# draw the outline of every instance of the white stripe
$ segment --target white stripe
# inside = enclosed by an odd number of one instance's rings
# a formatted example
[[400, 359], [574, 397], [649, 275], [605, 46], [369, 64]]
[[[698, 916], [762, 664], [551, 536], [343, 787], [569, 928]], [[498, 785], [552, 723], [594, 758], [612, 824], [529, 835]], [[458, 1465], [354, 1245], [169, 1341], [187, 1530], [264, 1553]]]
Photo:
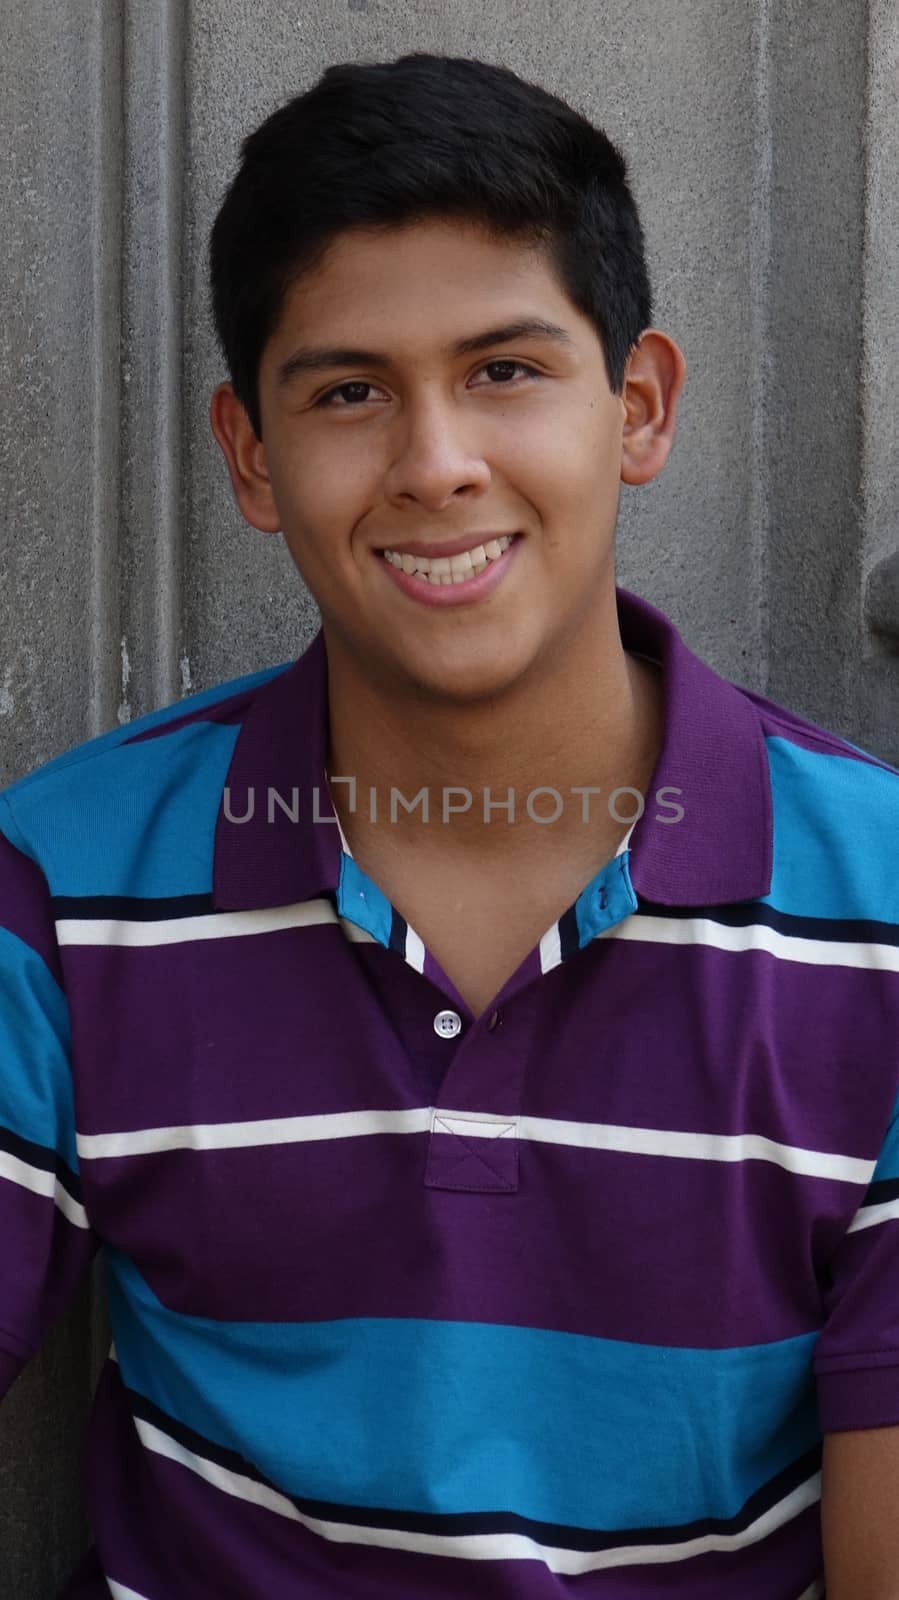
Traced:
[[150, 946], [222, 938], [266, 934], [288, 928], [333, 923], [338, 920], [334, 905], [324, 897], [285, 906], [251, 911], [227, 912], [149, 921], [136, 921], [120, 919], [59, 919], [55, 925], [59, 945]]
[[[777, 958], [817, 966], [835, 966], [899, 972], [899, 946], [820, 940], [783, 934], [762, 923], [733, 928], [706, 918], [662, 918], [634, 913], [593, 937], [597, 938], [680, 945], [703, 945], [734, 953], [762, 951]], [[371, 939], [365, 932], [349, 933], [355, 925], [337, 915], [331, 902], [322, 898], [281, 907], [157, 920], [95, 919], [59, 919], [55, 925], [59, 945], [150, 947], [176, 943], [268, 934], [291, 927], [323, 925], [340, 920], [351, 938]], [[546, 973], [561, 961], [557, 923], [540, 940], [541, 970]], [[423, 970], [424, 948], [416, 934], [407, 946], [407, 961], [419, 971]]]
[[330, 791], [330, 781], [326, 776], [326, 780], [328, 784], [328, 795], [331, 802], [335, 820], [338, 830], [341, 846], [344, 852], [351, 860], [354, 859], [349, 845], [342, 828], [339, 817], [333, 804], [333, 798]]
[[419, 935], [407, 923], [407, 929], [405, 959], [407, 963], [420, 973], [424, 971], [424, 967], [426, 951], [425, 946]]
[[723, 1135], [561, 1121], [553, 1119], [522, 1116], [519, 1123], [519, 1137], [536, 1142], [705, 1161], [738, 1162], [746, 1160], [763, 1160], [798, 1174], [868, 1185], [877, 1162], [786, 1145], [755, 1134]]
[[90, 1223], [84, 1207], [72, 1198], [53, 1172], [35, 1167], [4, 1151], [0, 1151], [0, 1178], [5, 1178], [30, 1191], [53, 1199], [57, 1207], [70, 1223], [82, 1229], [89, 1229]]
[[799, 1598], [799, 1600], [821, 1600], [825, 1593], [824, 1578], [816, 1580], [807, 1588]]
[[114, 1600], [147, 1600], [147, 1598], [130, 1588], [116, 1582], [107, 1576], [105, 1580], [110, 1593]]
[[165, 1127], [93, 1135], [77, 1134], [78, 1156], [83, 1160], [152, 1153], [176, 1149], [204, 1150], [254, 1147], [385, 1134], [451, 1133], [453, 1123], [464, 1124], [467, 1136], [495, 1137], [494, 1125], [517, 1126], [519, 1138], [549, 1145], [706, 1161], [735, 1162], [760, 1159], [797, 1174], [868, 1186], [877, 1162], [785, 1145], [756, 1134], [722, 1135], [589, 1123], [446, 1108], [423, 1107], [411, 1109], [327, 1113], [256, 1121]]
[[595, 938], [682, 945], [697, 944], [732, 952], [762, 951], [781, 959], [813, 965], [836, 966], [899, 972], [899, 946], [819, 940], [783, 934], [763, 924], [753, 924], [743, 927], [730, 927], [705, 918], [665, 918], [634, 913], [620, 923], [597, 934]]
[[846, 1231], [849, 1232], [860, 1231], [869, 1227], [899, 1218], [899, 1198], [865, 1207], [860, 1209]]
[[436, 1535], [326, 1521], [301, 1513], [288, 1498], [271, 1488], [189, 1451], [156, 1427], [137, 1417], [134, 1424], [146, 1448], [187, 1468], [220, 1491], [300, 1523], [313, 1532], [330, 1541], [472, 1560], [539, 1560], [552, 1571], [572, 1575], [624, 1566], [657, 1565], [685, 1560], [714, 1551], [728, 1552], [759, 1543], [820, 1499], [821, 1473], [817, 1474], [739, 1533], [701, 1536], [687, 1542], [664, 1545], [630, 1546], [598, 1552], [575, 1551], [543, 1545], [524, 1535], [510, 1533], [460, 1536]]
[[260, 1146], [362, 1136], [374, 1134], [421, 1132], [428, 1130], [431, 1123], [432, 1107], [407, 1110], [335, 1113], [241, 1122], [152, 1128], [127, 1132], [76, 1136], [79, 1158], [91, 1159], [156, 1152], [173, 1149], [202, 1150]]
[[558, 921], [540, 938], [539, 950], [541, 973], [545, 974], [559, 965], [562, 959], [560, 934]]

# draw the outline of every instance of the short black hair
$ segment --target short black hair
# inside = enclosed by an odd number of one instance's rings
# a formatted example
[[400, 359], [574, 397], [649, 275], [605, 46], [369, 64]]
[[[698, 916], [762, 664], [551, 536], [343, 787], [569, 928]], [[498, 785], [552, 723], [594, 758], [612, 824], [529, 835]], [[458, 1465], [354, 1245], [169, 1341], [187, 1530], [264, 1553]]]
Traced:
[[276, 327], [289, 286], [320, 263], [336, 236], [350, 229], [378, 231], [450, 216], [479, 224], [493, 237], [546, 247], [547, 259], [571, 301], [597, 328], [611, 392], [621, 394], [627, 358], [650, 323], [652, 304], [642, 229], [621, 152], [600, 129], [561, 99], [504, 67], [474, 59], [416, 52], [389, 62], [332, 64], [312, 88], [283, 105], [241, 143], [242, 161], [213, 224], [209, 252], [211, 304], [215, 328], [235, 392], [261, 440], [258, 370], [263, 350]]

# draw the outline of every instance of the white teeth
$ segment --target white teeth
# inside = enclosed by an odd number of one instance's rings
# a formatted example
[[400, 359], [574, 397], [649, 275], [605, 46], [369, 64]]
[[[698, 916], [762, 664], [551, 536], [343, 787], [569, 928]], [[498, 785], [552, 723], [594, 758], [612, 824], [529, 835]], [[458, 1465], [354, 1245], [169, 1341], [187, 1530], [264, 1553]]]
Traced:
[[464, 552], [450, 558], [450, 569], [453, 574], [457, 573], [470, 575], [473, 567], [472, 559], [469, 552]]
[[433, 585], [442, 586], [463, 582], [483, 571], [489, 561], [497, 559], [512, 543], [512, 536], [504, 536], [498, 540], [491, 540], [453, 557], [440, 557], [429, 560], [425, 558], [388, 550], [383, 551], [384, 558], [392, 565]]

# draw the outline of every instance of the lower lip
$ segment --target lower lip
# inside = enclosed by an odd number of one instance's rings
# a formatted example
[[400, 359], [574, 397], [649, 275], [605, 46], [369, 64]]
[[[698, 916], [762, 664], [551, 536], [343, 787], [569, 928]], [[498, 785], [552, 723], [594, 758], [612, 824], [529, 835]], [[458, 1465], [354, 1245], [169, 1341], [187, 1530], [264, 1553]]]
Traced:
[[384, 567], [388, 575], [402, 592], [426, 606], [457, 606], [481, 599], [494, 591], [501, 582], [521, 542], [521, 536], [517, 535], [499, 558], [489, 561], [485, 569], [476, 577], [470, 578], [461, 583], [435, 585], [420, 577], [406, 573], [389, 562], [380, 554], [375, 557]]

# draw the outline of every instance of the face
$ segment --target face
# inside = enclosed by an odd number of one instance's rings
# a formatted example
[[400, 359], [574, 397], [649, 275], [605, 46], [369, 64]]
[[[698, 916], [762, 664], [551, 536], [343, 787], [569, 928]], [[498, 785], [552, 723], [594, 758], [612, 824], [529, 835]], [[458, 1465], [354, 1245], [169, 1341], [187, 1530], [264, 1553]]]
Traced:
[[[216, 390], [210, 415], [242, 512], [253, 527], [282, 532], [293, 559], [321, 612], [329, 654], [394, 694], [458, 701], [498, 695], [562, 658], [607, 615], [614, 584], [613, 546], [621, 480], [644, 483], [659, 471], [672, 445], [675, 407], [685, 371], [682, 355], [667, 336], [650, 331], [632, 356], [624, 395], [611, 393], [595, 328], [570, 302], [541, 252], [485, 234], [475, 226], [442, 220], [378, 233], [341, 234], [318, 269], [291, 288], [259, 368], [262, 444], [227, 383]], [[435, 585], [403, 568], [440, 546], [485, 547], [488, 559], [510, 535], [513, 544], [461, 583]], [[493, 339], [475, 349], [455, 349], [462, 341], [530, 319], [561, 329]], [[367, 357], [313, 368], [296, 358], [311, 347], [369, 352]]]

